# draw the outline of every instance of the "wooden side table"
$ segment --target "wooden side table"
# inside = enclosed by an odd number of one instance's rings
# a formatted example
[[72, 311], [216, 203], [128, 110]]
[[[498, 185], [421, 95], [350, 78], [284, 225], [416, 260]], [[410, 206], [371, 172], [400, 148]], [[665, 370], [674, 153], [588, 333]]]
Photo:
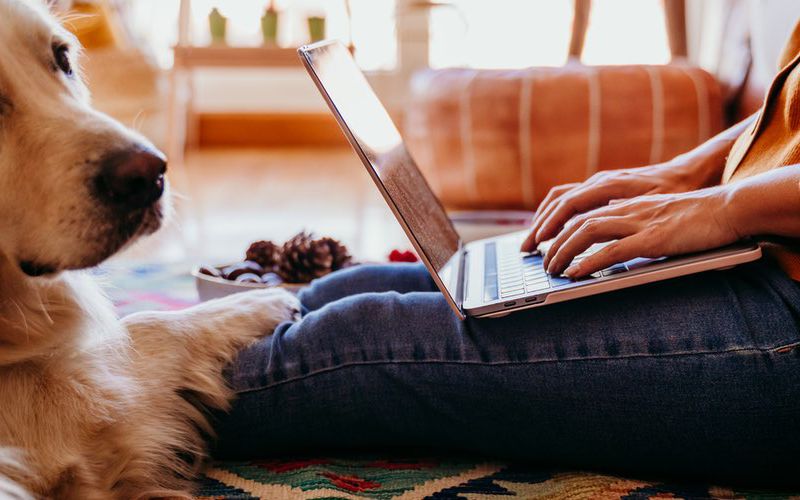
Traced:
[[197, 68], [232, 67], [276, 68], [287, 67], [300, 67], [300, 61], [294, 48], [268, 46], [254, 47], [234, 47], [221, 45], [201, 46], [192, 46], [190, 30], [191, 10], [191, 0], [180, 0], [178, 41], [174, 49], [174, 64], [169, 76], [168, 113], [168, 129], [167, 150], [171, 164], [179, 169], [184, 167], [187, 144], [192, 144], [197, 135], [197, 123], [194, 103], [193, 72]]

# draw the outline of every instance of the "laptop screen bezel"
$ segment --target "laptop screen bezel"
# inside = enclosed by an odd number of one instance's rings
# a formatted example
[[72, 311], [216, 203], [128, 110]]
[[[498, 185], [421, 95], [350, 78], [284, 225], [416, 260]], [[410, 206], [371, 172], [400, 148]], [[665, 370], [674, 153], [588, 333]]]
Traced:
[[[324, 50], [341, 42], [328, 40], [315, 43], [298, 48], [298, 53], [303, 64], [328, 106], [342, 131], [350, 144], [362, 162], [389, 207], [414, 247], [417, 253], [429, 272], [431, 276], [453, 310], [463, 321], [466, 317], [462, 310], [463, 296], [463, 287], [462, 270], [464, 245], [462, 239], [458, 237], [458, 247], [451, 259], [443, 268], [450, 267], [450, 274], [455, 295], [451, 294], [447, 285], [443, 282], [439, 271], [433, 266], [419, 242], [378, 175], [364, 150], [342, 116], [337, 106], [333, 101], [316, 71], [313, 64], [311, 53], [318, 50]], [[343, 45], [342, 49], [347, 50]]]

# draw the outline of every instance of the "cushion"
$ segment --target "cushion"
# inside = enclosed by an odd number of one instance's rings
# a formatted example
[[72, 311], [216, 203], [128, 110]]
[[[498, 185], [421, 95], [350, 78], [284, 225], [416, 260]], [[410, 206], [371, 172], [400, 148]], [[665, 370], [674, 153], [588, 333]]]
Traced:
[[690, 149], [723, 129], [721, 88], [715, 79], [703, 70], [688, 65], [591, 67], [572, 62], [560, 68], [533, 68], [513, 71], [458, 69], [425, 70], [412, 79], [412, 100], [405, 114], [404, 131], [410, 150], [436, 192], [449, 208], [535, 208], [553, 185], [583, 180], [598, 170], [638, 166], [662, 162]]

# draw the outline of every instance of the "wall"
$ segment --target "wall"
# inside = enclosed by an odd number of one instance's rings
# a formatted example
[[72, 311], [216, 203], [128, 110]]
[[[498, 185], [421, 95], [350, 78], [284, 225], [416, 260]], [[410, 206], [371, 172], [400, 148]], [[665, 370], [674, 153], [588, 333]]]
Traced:
[[749, 33], [753, 59], [752, 77], [755, 84], [763, 87], [769, 83], [776, 72], [781, 50], [793, 27], [800, 17], [800, 3], [796, 0], [687, 0], [687, 17], [690, 58], [695, 63], [726, 80], [734, 79], [741, 68], [736, 67], [738, 54], [733, 53], [740, 50], [739, 44], [745, 41]]

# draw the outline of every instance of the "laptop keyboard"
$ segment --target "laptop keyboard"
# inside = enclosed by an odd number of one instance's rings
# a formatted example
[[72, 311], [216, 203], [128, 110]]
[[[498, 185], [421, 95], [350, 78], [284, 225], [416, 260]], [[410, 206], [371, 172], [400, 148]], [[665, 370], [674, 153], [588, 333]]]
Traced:
[[[515, 298], [526, 295], [533, 295], [573, 283], [571, 279], [565, 277], [548, 274], [543, 267], [543, 257], [539, 255], [520, 253], [519, 248], [521, 242], [514, 238], [486, 243], [484, 251], [485, 258], [484, 301]], [[618, 274], [630, 270], [624, 262], [591, 275], [596, 278]], [[606, 244], [596, 244], [575, 258], [572, 262], [577, 262], [601, 249]]]

